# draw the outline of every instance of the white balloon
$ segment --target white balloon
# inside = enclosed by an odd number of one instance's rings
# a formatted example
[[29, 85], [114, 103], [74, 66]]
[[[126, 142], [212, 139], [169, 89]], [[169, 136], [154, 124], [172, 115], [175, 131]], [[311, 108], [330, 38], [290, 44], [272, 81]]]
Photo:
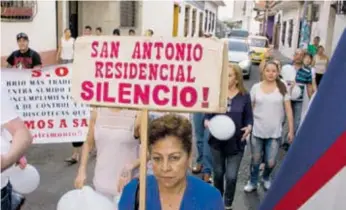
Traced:
[[77, 210], [75, 209], [92, 210], [98, 209], [107, 210], [112, 210], [116, 209], [116, 206], [112, 203], [113, 202], [104, 196], [96, 192], [89, 186], [85, 186], [81, 189], [76, 190], [72, 190], [63, 195], [60, 199], [57, 206], [57, 210]]
[[296, 72], [295, 68], [291, 65], [287, 64], [282, 67], [281, 72], [282, 78], [286, 81], [295, 81], [296, 73]]
[[24, 194], [28, 194], [36, 190], [39, 185], [40, 181], [40, 177], [39, 173], [36, 168], [29, 164], [23, 169], [20, 169], [19, 166], [15, 166], [11, 171], [9, 177], [9, 178], [14, 190], [19, 193]]
[[85, 208], [84, 197], [83, 199], [82, 191], [78, 189], [73, 190], [69, 191], [62, 196], [58, 202], [57, 206], [57, 210], [75, 210], [82, 209], [84, 210]]
[[291, 98], [292, 100], [296, 100], [297, 99], [301, 96], [302, 92], [301, 88], [299, 86], [295, 85], [292, 90], [291, 94]]
[[211, 134], [212, 135], [217, 139], [220, 140], [229, 140], [234, 135], [235, 131], [235, 125], [232, 119], [226, 115], [216, 115], [210, 120], [209, 125], [208, 127]]

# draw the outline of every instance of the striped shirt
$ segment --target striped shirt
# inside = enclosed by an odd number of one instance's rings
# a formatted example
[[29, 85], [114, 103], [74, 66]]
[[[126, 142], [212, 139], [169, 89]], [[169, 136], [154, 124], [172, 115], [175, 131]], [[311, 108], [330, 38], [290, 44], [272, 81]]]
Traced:
[[307, 85], [312, 84], [312, 72], [310, 67], [303, 67], [299, 69], [296, 74], [296, 83], [301, 89], [301, 93], [299, 97], [295, 100], [293, 101], [303, 101], [304, 92]]

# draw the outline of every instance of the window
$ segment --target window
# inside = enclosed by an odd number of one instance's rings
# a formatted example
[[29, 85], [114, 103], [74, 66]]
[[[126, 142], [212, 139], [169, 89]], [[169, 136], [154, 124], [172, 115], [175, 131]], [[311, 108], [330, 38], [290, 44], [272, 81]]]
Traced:
[[290, 20], [289, 21], [288, 36], [288, 44], [290, 48], [292, 47], [292, 43], [293, 29], [293, 19], [292, 19]]
[[196, 9], [193, 9], [192, 14], [192, 35], [190, 36], [194, 36], [196, 32], [196, 23], [197, 19], [196, 21], [197, 17], [197, 13]]
[[199, 17], [200, 15], [199, 20], [199, 33], [202, 33], [203, 31], [203, 12], [200, 12]]
[[190, 24], [189, 26], [190, 18], [190, 13], [189, 15], [190, 11], [190, 7], [188, 6], [186, 6], [185, 9], [185, 22], [184, 27], [185, 25], [184, 30], [184, 36], [187, 37], [189, 33], [189, 28]]
[[211, 31], [214, 31], [215, 27], [215, 15], [216, 14], [212, 13], [212, 18], [211, 27]]
[[136, 1], [120, 1], [120, 26], [123, 27], [136, 27], [136, 19], [137, 9], [137, 5]]
[[208, 10], [205, 10], [205, 18], [204, 31], [206, 32], [208, 28]]
[[12, 21], [19, 22], [23, 22], [32, 21], [35, 16], [37, 13], [37, 1], [35, 0], [27, 0], [23, 1], [19, 0], [13, 1], [5, 1], [1, 0], [1, 21], [4, 21], [8, 22]]
[[281, 37], [281, 41], [283, 46], [285, 46], [286, 33], [286, 29], [287, 23], [285, 20], [283, 23]]
[[248, 47], [246, 43], [245, 42], [237, 41], [229, 41], [228, 45], [229, 47], [229, 51], [242, 52], [248, 52]]
[[208, 17], [209, 15], [208, 20], [208, 32], [212, 31], [211, 30], [211, 28], [212, 16], [211, 18], [212, 14], [210, 11], [209, 14]]

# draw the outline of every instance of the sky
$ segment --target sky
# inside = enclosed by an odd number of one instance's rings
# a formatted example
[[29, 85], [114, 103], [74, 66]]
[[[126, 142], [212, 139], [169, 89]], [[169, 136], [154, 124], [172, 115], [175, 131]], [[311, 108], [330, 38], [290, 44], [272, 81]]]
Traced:
[[224, 0], [224, 1], [226, 5], [225, 7], [219, 7], [219, 13], [218, 15], [220, 20], [226, 20], [232, 18], [233, 8], [233, 0]]

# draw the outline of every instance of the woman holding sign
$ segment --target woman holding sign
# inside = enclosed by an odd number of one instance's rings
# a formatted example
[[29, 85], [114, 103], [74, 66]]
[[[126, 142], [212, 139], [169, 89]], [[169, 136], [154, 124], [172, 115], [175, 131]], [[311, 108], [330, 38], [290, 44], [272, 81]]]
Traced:
[[[146, 206], [146, 210], [157, 210], [176, 209], [184, 210], [203, 209], [224, 210], [221, 196], [217, 189], [214, 188], [196, 177], [187, 175], [191, 157], [192, 149], [192, 126], [188, 119], [179, 115], [169, 114], [152, 121], [149, 126], [149, 133], [148, 144], [150, 156], [152, 162], [154, 175], [148, 176], [146, 191], [147, 191]], [[134, 179], [124, 188], [118, 209], [121, 210], [128, 210], [135, 209], [136, 203], [138, 203], [138, 196], [137, 195], [139, 183], [138, 179]]]
[[75, 182], [75, 188], [82, 188], [86, 180], [86, 170], [90, 148], [96, 146], [97, 152], [94, 178], [93, 181], [96, 191], [107, 197], [113, 201], [113, 197], [119, 195], [117, 188], [117, 181], [122, 176], [132, 176], [132, 171], [131, 169], [124, 171], [123, 169], [135, 161], [138, 157], [138, 151], [139, 141], [134, 138], [134, 132], [136, 129], [136, 118], [137, 112], [123, 109], [97, 108], [91, 112], [91, 116], [87, 138], [86, 142], [83, 146], [81, 162]]
[[[232, 205], [235, 193], [238, 172], [243, 155], [246, 143], [246, 139], [251, 132], [253, 122], [253, 118], [250, 95], [249, 95], [244, 87], [242, 73], [240, 67], [237, 65], [229, 65], [228, 84], [228, 101], [227, 112], [219, 115], [226, 115], [232, 119], [235, 125], [235, 133], [227, 140], [222, 140], [222, 141], [211, 134], [210, 136], [209, 143], [213, 160], [213, 169], [214, 175], [213, 177], [214, 185], [224, 196], [225, 209], [232, 209]], [[209, 120], [218, 115], [219, 114], [207, 114], [204, 126], [209, 127]], [[226, 186], [224, 183], [224, 176], [226, 180]]]

